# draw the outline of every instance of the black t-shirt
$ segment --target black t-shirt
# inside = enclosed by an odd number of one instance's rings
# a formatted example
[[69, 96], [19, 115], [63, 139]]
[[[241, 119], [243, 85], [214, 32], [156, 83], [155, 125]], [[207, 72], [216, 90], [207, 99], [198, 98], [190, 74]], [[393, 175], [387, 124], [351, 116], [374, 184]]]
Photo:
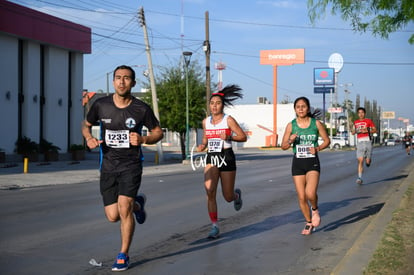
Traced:
[[110, 95], [96, 100], [91, 107], [86, 119], [89, 123], [93, 124], [99, 121], [101, 129], [100, 138], [103, 142], [100, 147], [101, 155], [101, 172], [119, 172], [136, 168], [141, 164], [142, 158], [141, 146], [132, 146], [129, 141], [129, 132], [138, 132], [141, 136], [143, 126], [151, 130], [160, 125], [152, 110], [147, 104], [136, 98], [132, 98], [132, 102], [126, 108], [119, 108], [115, 106], [112, 95]]
[[405, 135], [403, 138], [403, 142], [406, 142], [407, 145], [409, 145], [410, 141], [411, 143], [412, 137], [411, 135]]

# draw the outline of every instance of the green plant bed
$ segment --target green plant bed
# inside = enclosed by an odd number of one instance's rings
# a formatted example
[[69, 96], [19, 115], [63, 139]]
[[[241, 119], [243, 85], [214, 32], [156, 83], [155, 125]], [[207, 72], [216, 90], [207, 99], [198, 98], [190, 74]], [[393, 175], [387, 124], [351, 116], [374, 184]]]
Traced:
[[40, 145], [25, 136], [23, 137], [18, 139], [15, 143], [15, 148], [14, 152], [18, 154], [22, 155], [22, 159], [27, 158], [29, 158], [29, 161], [36, 162], [38, 161], [39, 146]]
[[6, 156], [5, 152], [0, 149], [0, 163], [5, 163]]
[[72, 156], [72, 160], [76, 161], [85, 160], [85, 149], [84, 145], [78, 144], [72, 144], [69, 151], [70, 151]]
[[29, 162], [38, 162], [39, 160], [39, 153], [36, 152], [32, 153], [22, 154], [22, 160], [23, 162], [25, 158], [28, 158]]
[[59, 159], [59, 154], [58, 152], [50, 151], [46, 151], [48, 152], [44, 152], [44, 160], [47, 162], [54, 161], [58, 161]]
[[60, 148], [52, 143], [42, 138], [39, 144], [39, 150], [44, 156], [44, 160], [48, 162], [49, 161], [58, 161], [59, 159], [59, 152]]

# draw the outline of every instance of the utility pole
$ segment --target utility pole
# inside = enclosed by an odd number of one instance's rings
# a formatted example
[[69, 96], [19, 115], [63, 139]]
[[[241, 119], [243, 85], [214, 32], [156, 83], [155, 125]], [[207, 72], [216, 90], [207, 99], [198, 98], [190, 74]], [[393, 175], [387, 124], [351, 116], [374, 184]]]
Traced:
[[209, 108], [209, 99], [211, 95], [211, 86], [210, 65], [210, 54], [211, 52], [209, 38], [209, 13], [207, 10], [205, 13], [205, 27], [206, 33], [205, 40], [203, 44], [203, 49], [205, 53], [206, 57], [206, 117], [210, 114]]
[[[143, 7], [141, 7], [138, 13], [139, 20], [140, 24], [143, 29], [148, 63], [148, 69], [149, 73], [150, 83], [152, 94], [152, 101], [155, 117], [160, 121], [158, 106], [157, 95], [156, 90], [155, 79], [153, 70], [152, 61], [149, 43], [147, 30], [146, 25], [144, 11]], [[162, 140], [156, 143], [157, 148], [158, 158], [156, 156], [156, 162], [157, 164], [163, 162]]]

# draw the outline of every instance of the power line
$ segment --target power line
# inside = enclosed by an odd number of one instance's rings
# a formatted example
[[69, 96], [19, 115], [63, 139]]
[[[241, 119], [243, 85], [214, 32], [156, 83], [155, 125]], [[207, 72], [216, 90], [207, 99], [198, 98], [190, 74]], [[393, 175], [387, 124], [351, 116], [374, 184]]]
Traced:
[[[348, 61], [344, 61], [344, 64], [363, 65], [376, 65], [405, 66], [413, 66], [414, 64], [414, 63], [400, 63], [390, 62], [392, 63], [384, 62], [358, 62]], [[215, 51], [213, 51], [213, 53], [222, 54], [224, 54], [236, 56], [240, 56], [252, 58], [261, 58], [257, 55], [253, 55], [241, 54], [233, 52]], [[311, 60], [305, 60], [305, 63], [326, 63], [326, 59], [325, 61]]]
[[[345, 28], [325, 27], [305, 26], [289, 25], [277, 24], [265, 23], [246, 21], [238, 20], [222, 19], [218, 19], [210, 18], [210, 21], [236, 24], [240, 24], [258, 26], [275, 27], [282, 28], [297, 29], [318, 30], [347, 31], [354, 31], [354, 29], [350, 28]], [[170, 13], [151, 10], [148, 10], [148, 12], [158, 14], [171, 16], [176, 17], [180, 17], [181, 15], [174, 14]], [[185, 18], [199, 20], [203, 20], [204, 22], [204, 18], [195, 16], [184, 16]], [[414, 32], [414, 30], [398, 30], [394, 32]]]

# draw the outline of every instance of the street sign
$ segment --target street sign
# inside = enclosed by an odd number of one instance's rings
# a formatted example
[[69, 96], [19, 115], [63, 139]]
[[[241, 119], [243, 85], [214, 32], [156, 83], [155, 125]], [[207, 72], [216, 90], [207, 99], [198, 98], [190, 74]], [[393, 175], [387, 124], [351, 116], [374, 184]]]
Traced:
[[314, 93], [317, 94], [331, 93], [331, 90], [333, 94], [335, 91], [334, 87], [314, 87]]
[[333, 68], [314, 68], [314, 85], [334, 85], [335, 83], [335, 73]]

